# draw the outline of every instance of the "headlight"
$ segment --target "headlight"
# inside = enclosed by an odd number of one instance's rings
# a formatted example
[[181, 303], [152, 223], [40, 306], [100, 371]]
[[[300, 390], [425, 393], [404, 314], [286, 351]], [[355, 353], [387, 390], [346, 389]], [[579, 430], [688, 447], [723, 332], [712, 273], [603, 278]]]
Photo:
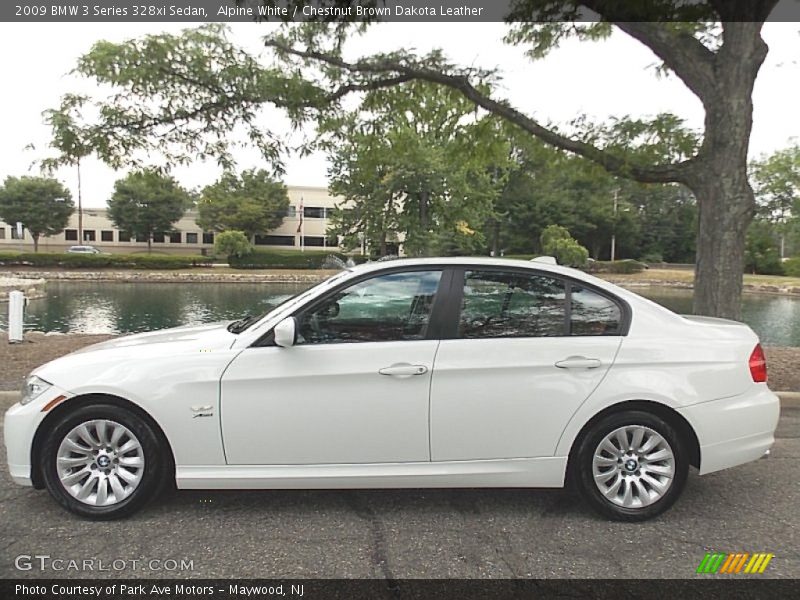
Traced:
[[20, 404], [24, 405], [29, 403], [38, 397], [48, 389], [51, 387], [51, 384], [36, 376], [31, 375], [24, 382], [21, 392]]

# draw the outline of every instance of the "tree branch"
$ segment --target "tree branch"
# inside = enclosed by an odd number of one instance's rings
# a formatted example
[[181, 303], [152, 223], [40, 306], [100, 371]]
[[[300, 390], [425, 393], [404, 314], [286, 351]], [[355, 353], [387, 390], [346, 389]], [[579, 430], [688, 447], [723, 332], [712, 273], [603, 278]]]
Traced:
[[633, 164], [614, 154], [586, 142], [567, 137], [543, 125], [505, 103], [493, 99], [476, 88], [465, 74], [450, 74], [396, 60], [384, 59], [373, 61], [348, 62], [338, 57], [312, 50], [302, 50], [273, 39], [267, 39], [265, 45], [283, 53], [331, 65], [351, 73], [378, 75], [384, 74], [393, 76], [376, 79], [366, 84], [352, 84], [352, 92], [365, 86], [384, 87], [400, 81], [421, 80], [444, 85], [459, 91], [476, 105], [515, 124], [524, 130], [551, 145], [584, 157], [600, 165], [610, 173], [645, 183], [683, 182], [693, 164], [694, 159], [672, 164], [649, 166]]
[[621, 22], [614, 25], [653, 51], [687, 86], [705, 105], [714, 86], [714, 66], [715, 54], [688, 32], [680, 32], [667, 29], [664, 24], [647, 22]]

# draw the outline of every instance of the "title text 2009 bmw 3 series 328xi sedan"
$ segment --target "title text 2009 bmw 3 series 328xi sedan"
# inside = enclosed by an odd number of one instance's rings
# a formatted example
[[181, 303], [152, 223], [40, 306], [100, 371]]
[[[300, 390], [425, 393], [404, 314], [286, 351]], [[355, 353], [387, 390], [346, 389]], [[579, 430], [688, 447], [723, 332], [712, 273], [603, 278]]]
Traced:
[[765, 359], [756, 335], [744, 324], [720, 319], [679, 316], [635, 294], [578, 271], [541, 262], [460, 258], [402, 260], [374, 263], [346, 270], [260, 316], [234, 322], [132, 335], [92, 346], [40, 366], [27, 379], [21, 401], [6, 412], [4, 429], [11, 475], [17, 483], [47, 488], [60, 505], [86, 518], [108, 519], [132, 514], [170, 482], [183, 489], [381, 488], [430, 487], [561, 487], [572, 481], [591, 507], [610, 518], [637, 522], [663, 513], [679, 497], [691, 465], [702, 475], [758, 459], [772, 446], [779, 413], [779, 399], [767, 388]]

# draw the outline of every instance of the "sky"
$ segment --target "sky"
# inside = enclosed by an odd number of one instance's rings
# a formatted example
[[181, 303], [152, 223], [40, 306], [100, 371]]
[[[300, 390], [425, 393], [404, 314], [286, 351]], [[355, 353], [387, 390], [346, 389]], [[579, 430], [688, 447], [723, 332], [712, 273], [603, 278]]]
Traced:
[[[614, 116], [648, 116], [670, 111], [685, 119], [689, 126], [701, 130], [703, 114], [700, 102], [675, 76], [659, 77], [654, 73], [658, 60], [648, 49], [619, 31], [603, 42], [568, 41], [543, 60], [533, 62], [524, 55], [524, 49], [502, 43], [506, 28], [503, 24], [386, 23], [372, 27], [365, 35], [348, 42], [348, 57], [412, 47], [422, 52], [440, 47], [451, 60], [460, 64], [499, 69], [503, 79], [494, 96], [507, 98], [515, 107], [543, 121], [566, 123], [582, 113], [599, 122]], [[81, 55], [102, 39], [118, 42], [150, 33], [181, 31], [187, 24], [119, 23], [70, 24], [44, 23], [1, 23], [0, 28], [0, 81], [5, 85], [0, 97], [0, 181], [8, 176], [39, 175], [38, 168], [32, 164], [48, 155], [49, 129], [43, 124], [42, 111], [58, 106], [60, 96], [66, 92], [97, 93], [92, 81], [69, 75]], [[800, 95], [800, 23], [767, 23], [762, 34], [771, 50], [756, 82], [750, 156], [754, 158], [800, 142], [800, 123], [797, 100]], [[83, 204], [87, 207], [103, 207], [112, 193], [114, 181], [126, 173], [111, 169], [95, 159], [87, 159], [82, 166]], [[284, 182], [288, 185], [326, 186], [327, 163], [321, 154], [303, 157], [287, 156]], [[260, 41], [273, 25], [250, 23], [231, 23], [230, 40], [268, 60]], [[216, 164], [198, 162], [172, 171], [180, 183], [190, 189], [209, 185], [221, 175]], [[241, 150], [235, 154], [239, 169], [264, 166], [264, 159], [255, 150]], [[288, 133], [286, 120], [278, 109], [264, 107], [262, 121]], [[63, 168], [55, 174], [77, 198], [77, 176], [74, 168]]]

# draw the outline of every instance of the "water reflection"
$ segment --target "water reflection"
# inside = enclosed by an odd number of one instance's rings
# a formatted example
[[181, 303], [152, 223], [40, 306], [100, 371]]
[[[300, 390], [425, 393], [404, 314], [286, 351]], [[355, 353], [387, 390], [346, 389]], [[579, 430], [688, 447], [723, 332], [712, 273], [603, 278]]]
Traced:
[[[125, 333], [147, 331], [183, 325], [237, 319], [247, 314], [259, 314], [286, 298], [308, 288], [309, 284], [191, 283], [133, 283], [49, 282], [46, 287], [47, 297], [31, 301], [26, 312], [26, 330], [32, 330], [86, 333]], [[743, 320], [752, 326], [767, 345], [800, 346], [800, 299], [793, 297], [746, 294], [743, 303]], [[679, 313], [691, 313], [692, 291], [652, 287], [635, 291]], [[0, 328], [5, 329], [7, 325], [7, 306], [0, 303]]]

